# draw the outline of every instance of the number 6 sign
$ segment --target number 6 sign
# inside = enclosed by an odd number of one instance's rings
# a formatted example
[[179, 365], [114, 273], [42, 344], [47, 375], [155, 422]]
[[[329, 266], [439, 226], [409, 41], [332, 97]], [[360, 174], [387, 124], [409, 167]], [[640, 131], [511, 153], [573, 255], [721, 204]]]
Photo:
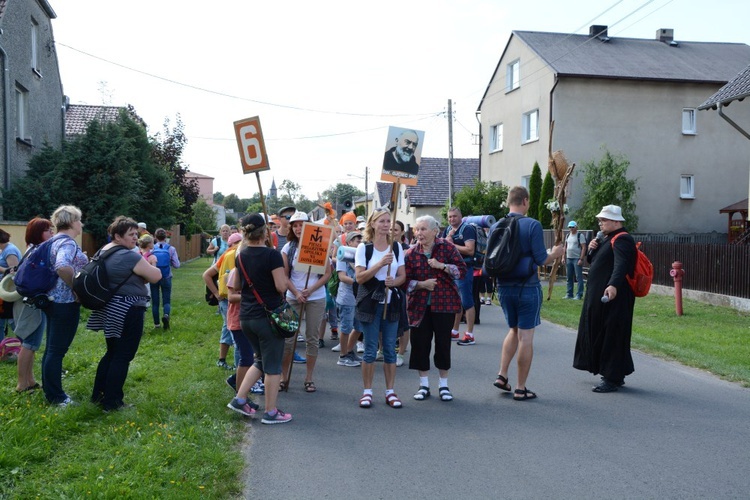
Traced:
[[245, 174], [262, 171], [270, 169], [264, 143], [259, 117], [257, 116], [233, 122], [238, 145], [243, 171]]

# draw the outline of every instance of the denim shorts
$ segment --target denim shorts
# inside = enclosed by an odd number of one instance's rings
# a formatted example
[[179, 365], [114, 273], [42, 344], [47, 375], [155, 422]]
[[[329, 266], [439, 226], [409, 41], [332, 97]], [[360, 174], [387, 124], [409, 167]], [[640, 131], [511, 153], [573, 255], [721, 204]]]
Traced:
[[474, 307], [473, 294], [473, 273], [471, 267], [469, 267], [463, 280], [454, 280], [458, 288], [461, 299], [462, 306], [465, 310]]
[[533, 329], [541, 323], [540, 314], [542, 304], [543, 296], [541, 284], [534, 286], [498, 286], [497, 290], [499, 294], [500, 303], [509, 327], [529, 330]]
[[22, 341], [22, 346], [27, 349], [35, 352], [39, 350], [47, 324], [47, 317], [45, 314], [41, 314], [41, 322], [35, 331], [30, 334], [24, 339]]
[[339, 313], [339, 327], [340, 333], [347, 335], [353, 331], [362, 332], [362, 326], [359, 320], [355, 316], [355, 306], [338, 305]]

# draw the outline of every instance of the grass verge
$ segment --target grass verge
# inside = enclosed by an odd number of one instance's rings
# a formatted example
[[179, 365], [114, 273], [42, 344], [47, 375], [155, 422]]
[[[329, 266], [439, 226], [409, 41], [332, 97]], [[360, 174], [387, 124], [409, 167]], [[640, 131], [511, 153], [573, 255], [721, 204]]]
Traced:
[[[173, 282], [171, 330], [154, 329], [150, 309], [146, 315], [144, 336], [125, 385], [125, 400], [135, 407], [106, 414], [89, 402], [96, 367], [105, 347], [103, 334], [83, 329], [83, 320], [64, 362], [63, 386], [78, 404], [64, 409], [48, 406], [41, 391], [19, 394], [15, 393], [16, 363], [0, 363], [0, 419], [3, 431], [3, 442], [0, 448], [0, 498], [70, 498], [93, 497], [158, 498], [216, 498], [241, 497], [243, 460], [238, 443], [246, 429], [246, 422], [224, 408], [232, 394], [222, 381], [231, 373], [215, 367], [221, 318], [203, 299], [202, 273], [210, 264], [209, 259], [199, 259], [176, 270]], [[37, 379], [41, 382], [40, 365], [43, 348], [37, 353], [35, 368]]]
[[[674, 297], [651, 294], [646, 297], [636, 299], [633, 325], [632, 346], [639, 350], [713, 373], [727, 380], [740, 383], [746, 387], [750, 387], [750, 315], [730, 308], [715, 306], [685, 299], [683, 303], [684, 316], [676, 316]], [[551, 300], [543, 303], [542, 314], [543, 319], [577, 330], [582, 305], [581, 301], [561, 299], [565, 294], [564, 284], [558, 284]]]

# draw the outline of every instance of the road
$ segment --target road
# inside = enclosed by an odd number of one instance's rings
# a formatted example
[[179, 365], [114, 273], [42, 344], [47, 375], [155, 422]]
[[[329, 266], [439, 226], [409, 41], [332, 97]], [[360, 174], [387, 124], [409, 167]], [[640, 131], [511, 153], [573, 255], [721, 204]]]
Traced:
[[[499, 306], [483, 306], [481, 325], [475, 328], [476, 346], [453, 346], [449, 384], [456, 400], [442, 403], [437, 396], [437, 371], [429, 378], [434, 397], [422, 402], [411, 399], [419, 384], [417, 374], [404, 366], [397, 369], [396, 389], [405, 407], [394, 410], [384, 402], [384, 379], [379, 365], [376, 369], [373, 408], [360, 410], [357, 403], [362, 391], [360, 368], [339, 367], [329, 339], [320, 354], [314, 378], [319, 392], [307, 395], [302, 389], [304, 367], [295, 365], [289, 392], [280, 394], [279, 407], [294, 414], [292, 423], [273, 426], [260, 425], [259, 419], [248, 423], [245, 447], [246, 465], [245, 498], [375, 499], [400, 497], [414, 499], [507, 498], [748, 498], [750, 487], [750, 390], [699, 371], [634, 351], [635, 373], [626, 379], [626, 386], [616, 393], [598, 394], [590, 391], [599, 378], [572, 368], [575, 331], [544, 322], [535, 333], [535, 356], [527, 386], [540, 396], [535, 401], [517, 402], [492, 386], [498, 367], [501, 342], [507, 328]], [[515, 387], [515, 366], [511, 365], [510, 382]]]

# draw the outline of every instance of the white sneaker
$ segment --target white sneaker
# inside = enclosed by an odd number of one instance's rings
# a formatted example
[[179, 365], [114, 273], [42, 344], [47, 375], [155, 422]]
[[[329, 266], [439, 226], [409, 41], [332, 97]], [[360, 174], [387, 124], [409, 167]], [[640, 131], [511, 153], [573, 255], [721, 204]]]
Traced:
[[340, 352], [341, 350], [341, 345], [340, 343], [331, 349], [334, 352]]
[[404, 363], [404, 356], [401, 354], [397, 354], [397, 358], [396, 365], [398, 367], [402, 366]]
[[358, 341], [356, 345], [356, 349], [357, 353], [363, 353], [365, 349], [364, 350], [364, 346], [363, 342], [359, 341]]
[[297, 337], [297, 341], [300, 342], [304, 342], [306, 340], [304, 334], [299, 334]]
[[361, 362], [355, 361], [348, 357], [339, 357], [339, 360], [337, 361], [337, 365], [341, 366], [352, 367], [356, 367], [360, 366]]

